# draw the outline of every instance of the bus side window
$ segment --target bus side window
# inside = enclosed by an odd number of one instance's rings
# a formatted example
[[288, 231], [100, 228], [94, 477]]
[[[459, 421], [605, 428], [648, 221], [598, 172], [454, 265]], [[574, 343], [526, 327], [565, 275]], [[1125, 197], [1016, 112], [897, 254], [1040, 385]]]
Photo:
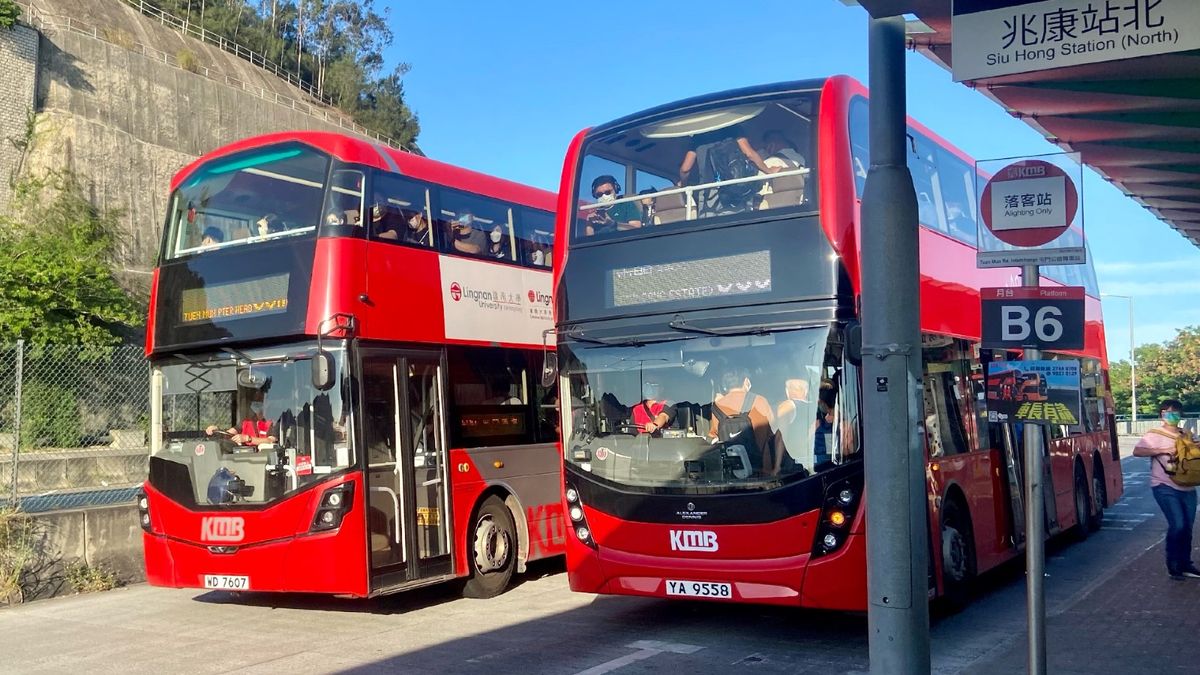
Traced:
[[376, 240], [428, 247], [433, 245], [433, 229], [430, 225], [431, 219], [429, 192], [427, 188], [402, 177], [384, 172], [375, 172], [372, 184], [372, 195], [369, 213], [369, 236]]
[[969, 374], [969, 364], [962, 356], [964, 341], [948, 339], [949, 345], [924, 348], [925, 376], [924, 398], [926, 421], [926, 432], [931, 456], [947, 456], [972, 451], [976, 446], [971, 436], [975, 433], [975, 409], [974, 396], [969, 394], [972, 385], [967, 381]]
[[452, 405], [450, 430], [452, 447], [474, 448], [533, 443], [535, 438], [533, 385], [526, 352], [497, 348], [479, 348], [457, 347], [448, 350], [451, 399]]
[[522, 208], [519, 212], [518, 230], [519, 234], [518, 239], [520, 261], [526, 266], [536, 268], [549, 268], [552, 263], [554, 235], [554, 214], [534, 209]]
[[866, 99], [857, 96], [850, 102], [849, 117], [849, 132], [851, 148], [851, 164], [857, 195], [861, 198], [864, 189], [868, 168], [870, 164], [869, 147], [869, 131], [868, 120], [869, 108]]

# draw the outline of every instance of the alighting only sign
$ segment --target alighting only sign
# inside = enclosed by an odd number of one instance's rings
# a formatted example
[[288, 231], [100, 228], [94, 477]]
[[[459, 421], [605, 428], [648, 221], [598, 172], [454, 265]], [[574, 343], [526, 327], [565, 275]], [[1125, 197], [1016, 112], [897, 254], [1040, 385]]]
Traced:
[[979, 205], [982, 225], [977, 247], [977, 267], [984, 268], [1030, 265], [1080, 264], [1086, 262], [1086, 250], [1083, 243], [1079, 193], [1075, 178], [1055, 162], [1031, 158], [1008, 162], [993, 174], [982, 190]]
[[1200, 49], [1200, 3], [1195, 0], [1048, 0], [1037, 2], [1023, 2], [1011, 0], [954, 0], [952, 20], [952, 60], [954, 81], [963, 81], [1077, 65]]

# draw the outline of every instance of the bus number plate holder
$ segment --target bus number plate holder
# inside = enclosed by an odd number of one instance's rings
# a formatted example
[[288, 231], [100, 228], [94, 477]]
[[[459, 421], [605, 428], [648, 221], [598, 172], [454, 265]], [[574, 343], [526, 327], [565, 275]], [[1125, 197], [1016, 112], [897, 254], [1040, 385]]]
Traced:
[[733, 599], [732, 585], [728, 583], [675, 580], [666, 580], [666, 595], [671, 596], [696, 597], [704, 598]]
[[249, 576], [217, 575], [204, 574], [204, 585], [205, 589], [224, 590], [246, 591], [250, 590]]

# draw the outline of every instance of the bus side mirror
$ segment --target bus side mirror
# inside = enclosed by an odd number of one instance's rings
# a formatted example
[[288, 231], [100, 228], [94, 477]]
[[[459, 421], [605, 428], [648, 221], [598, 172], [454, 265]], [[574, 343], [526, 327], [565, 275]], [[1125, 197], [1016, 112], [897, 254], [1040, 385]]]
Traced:
[[847, 361], [855, 365], [861, 365], [862, 359], [862, 328], [860, 323], [855, 322], [848, 325], [846, 329], [845, 349]]
[[335, 367], [333, 357], [329, 352], [322, 350], [318, 350], [311, 363], [311, 376], [312, 386], [316, 389], [322, 391], [328, 390], [333, 386], [335, 378]]
[[557, 352], [549, 351], [545, 352], [541, 376], [541, 382], [543, 387], [549, 388], [553, 386], [557, 380], [558, 370]]

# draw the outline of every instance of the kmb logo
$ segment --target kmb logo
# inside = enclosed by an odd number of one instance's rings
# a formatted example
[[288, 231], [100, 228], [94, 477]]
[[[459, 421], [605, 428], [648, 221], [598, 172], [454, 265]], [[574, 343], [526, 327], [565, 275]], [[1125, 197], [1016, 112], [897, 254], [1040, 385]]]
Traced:
[[201, 524], [201, 540], [208, 542], [238, 542], [244, 539], [244, 518], [235, 516], [209, 516], [203, 518]]
[[716, 532], [695, 530], [669, 530], [672, 551], [696, 551], [715, 552], [719, 549]]
[[450, 286], [450, 294], [453, 300], [457, 302], [461, 300], [462, 294], [462, 288], [458, 282], [453, 282]]

